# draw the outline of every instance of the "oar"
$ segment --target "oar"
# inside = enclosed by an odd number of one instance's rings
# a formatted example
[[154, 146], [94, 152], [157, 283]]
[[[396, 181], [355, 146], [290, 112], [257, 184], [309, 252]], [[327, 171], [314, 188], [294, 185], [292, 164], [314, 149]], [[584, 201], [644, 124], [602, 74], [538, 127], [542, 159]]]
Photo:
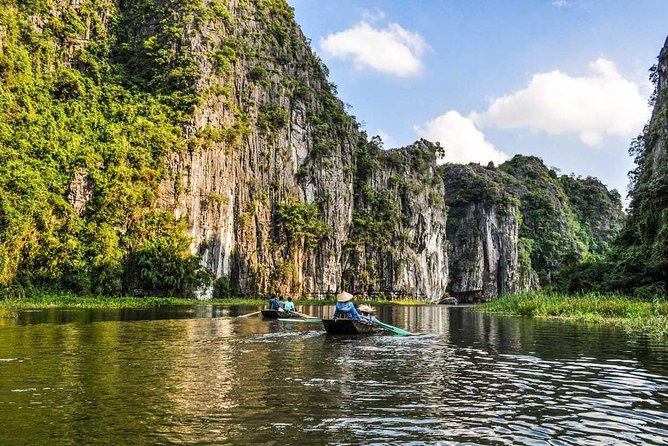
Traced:
[[305, 318], [308, 319], [313, 318], [313, 317], [306, 315], [302, 313], [298, 312], [295, 310], [291, 310], [287, 312], [290, 314], [292, 314], [296, 315], [301, 318]]
[[307, 315], [303, 313], [301, 313], [295, 310], [292, 310], [288, 312], [291, 314], [297, 315], [302, 320], [313, 321], [313, 320], [317, 321], [321, 321], [322, 320], [313, 316]]
[[256, 312], [255, 312], [239, 316], [237, 317], [242, 318], [247, 317], [259, 314], [260, 312], [261, 314], [261, 310]]
[[410, 335], [413, 334], [413, 333], [394, 326], [381, 322], [377, 320], [373, 320], [373, 324], [374, 323], [400, 336]]
[[295, 319], [297, 318], [278, 318], [277, 321], [290, 322], [311, 323], [319, 323], [323, 321], [320, 319], [315, 318], [311, 318], [307, 319], [303, 318]]

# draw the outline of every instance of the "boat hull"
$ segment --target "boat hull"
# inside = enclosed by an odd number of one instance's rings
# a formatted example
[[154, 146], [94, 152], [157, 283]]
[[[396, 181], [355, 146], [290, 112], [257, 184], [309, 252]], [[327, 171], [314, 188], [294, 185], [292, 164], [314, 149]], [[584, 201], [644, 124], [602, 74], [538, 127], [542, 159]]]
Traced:
[[339, 318], [337, 319], [324, 319], [322, 320], [324, 328], [328, 334], [360, 334], [375, 333], [383, 330], [382, 328], [376, 325], [359, 321], [354, 319]]
[[268, 319], [288, 318], [298, 318], [299, 316], [284, 311], [282, 312], [277, 311], [279, 310], [275, 310], [263, 309], [265, 310], [261, 310], [262, 316], [263, 318]]

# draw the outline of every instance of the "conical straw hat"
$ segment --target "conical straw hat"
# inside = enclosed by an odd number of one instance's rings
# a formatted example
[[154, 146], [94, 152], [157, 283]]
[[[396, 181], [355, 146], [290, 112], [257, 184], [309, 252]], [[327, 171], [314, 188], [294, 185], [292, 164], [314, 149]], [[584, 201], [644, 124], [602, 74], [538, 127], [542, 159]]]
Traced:
[[358, 307], [358, 311], [369, 313], [374, 313], [375, 311], [375, 309], [365, 304], [363, 304]]
[[352, 300], [354, 296], [351, 294], [347, 292], [343, 291], [337, 297], [337, 302], [347, 302]]

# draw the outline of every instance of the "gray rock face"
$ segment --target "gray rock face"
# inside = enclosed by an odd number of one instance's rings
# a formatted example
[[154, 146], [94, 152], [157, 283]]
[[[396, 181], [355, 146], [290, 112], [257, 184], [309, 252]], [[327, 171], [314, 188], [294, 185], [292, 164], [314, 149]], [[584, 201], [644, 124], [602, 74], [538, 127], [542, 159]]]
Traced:
[[647, 158], [648, 162], [645, 163], [644, 169], [657, 176], [664, 170], [668, 164], [668, 155], [666, 145], [666, 135], [668, 135], [668, 121], [659, 114], [666, 107], [668, 90], [668, 37], [658, 57], [657, 70], [658, 77], [656, 89], [657, 93], [657, 102], [653, 111], [652, 118], [649, 124], [656, 127], [656, 138], [648, 142], [652, 145], [649, 149], [650, 154]]
[[500, 294], [535, 288], [536, 283], [530, 279], [520, 280], [524, 276], [533, 276], [530, 265], [523, 272], [518, 257], [519, 203], [518, 196], [522, 186], [509, 175], [492, 171], [478, 165], [469, 165], [446, 165], [442, 169], [445, 186], [445, 198], [449, 208], [447, 234], [450, 245], [450, 269], [449, 292], [461, 302], [488, 300]]
[[[192, 251], [201, 255], [207, 267], [218, 277], [227, 277], [238, 292], [252, 294], [261, 293], [306, 294], [339, 290], [342, 271], [341, 254], [348, 235], [353, 203], [352, 179], [353, 151], [358, 137], [357, 126], [348, 118], [335, 126], [320, 120], [316, 129], [309, 115], [322, 115], [327, 105], [330, 112], [344, 115], [343, 106], [329, 91], [329, 86], [301, 33], [292, 23], [284, 23], [290, 42], [289, 54], [279, 54], [285, 50], [271, 48], [278, 43], [265, 40], [269, 31], [254, 3], [232, 1], [228, 4], [234, 26], [228, 26], [222, 21], [211, 23], [201, 32], [189, 37], [190, 52], [198, 56], [201, 78], [198, 84], [198, 91], [212, 91], [196, 109], [193, 121], [184, 131], [196, 142], [190, 151], [173, 155], [169, 161], [170, 181], [162, 185], [161, 205], [188, 220], [193, 241]], [[275, 223], [277, 206], [288, 202], [305, 202], [317, 205], [320, 217], [330, 231], [312, 250], [298, 240], [287, 243], [278, 235]], [[200, 56], [210, 54], [230, 42], [243, 41], [247, 48], [266, 54], [238, 59], [230, 72], [217, 73], [209, 58]], [[227, 137], [212, 139], [211, 134], [222, 134]], [[315, 154], [314, 146], [322, 153]]]
[[79, 168], [75, 173], [74, 178], [69, 185], [66, 199], [73, 207], [76, 214], [82, 216], [86, 210], [87, 203], [93, 195], [94, 185], [92, 180], [85, 169]]
[[359, 293], [380, 292], [386, 295], [399, 297], [404, 294], [435, 302], [441, 298], [446, 290], [448, 278], [448, 261], [446, 227], [447, 214], [443, 199], [444, 190], [442, 181], [436, 169], [436, 159], [438, 147], [422, 139], [411, 146], [400, 149], [373, 153], [376, 164], [367, 181], [362, 183], [357, 194], [356, 215], [349, 245], [351, 254], [348, 261], [347, 282], [352, 290]]

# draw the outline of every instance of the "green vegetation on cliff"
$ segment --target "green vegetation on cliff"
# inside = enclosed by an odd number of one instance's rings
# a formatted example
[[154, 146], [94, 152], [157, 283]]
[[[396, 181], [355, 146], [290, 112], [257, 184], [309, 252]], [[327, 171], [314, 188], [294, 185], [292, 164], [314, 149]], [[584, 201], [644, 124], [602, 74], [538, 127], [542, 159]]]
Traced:
[[523, 186], [519, 191], [522, 220], [519, 232], [519, 237], [532, 243], [527, 244], [532, 266], [539, 276], [541, 285], [561, 289], [565, 286], [561, 281], [561, 272], [571, 258], [580, 259], [605, 252], [609, 243], [621, 227], [623, 215], [619, 194], [614, 190], [610, 192], [597, 179], [589, 177], [584, 179], [564, 175], [560, 176], [553, 170], [547, 168], [539, 158], [519, 155], [499, 166], [499, 170], [512, 175]]
[[[188, 297], [199, 289], [213, 290], [213, 295], [272, 292], [295, 293], [353, 287], [360, 290], [419, 293], [437, 299], [445, 291], [448, 275], [447, 227], [454, 228], [469, 202], [495, 206], [488, 239], [504, 242], [492, 250], [503, 263], [504, 285], [491, 293], [511, 289], [518, 280], [514, 247], [518, 248], [521, 280], [535, 284], [536, 270], [544, 285], [560, 286], [575, 275], [563, 275], [562, 269], [601, 255], [620, 218], [619, 199], [594, 180], [559, 177], [534, 157], [518, 157], [498, 167], [465, 167], [455, 195], [444, 191], [444, 170], [435, 166], [444, 149], [423, 140], [403, 149], [383, 150], [380, 139], [370, 140], [336, 96], [336, 86], [327, 80], [328, 69], [311, 50], [285, 0], [30, 0], [6, 0], [0, 13], [0, 286], [17, 290], [43, 288], [86, 294], [128, 294], [135, 288]], [[486, 283], [502, 283], [501, 277], [489, 277]]]
[[[50, 1], [6, 2], [0, 13], [2, 33], [0, 59], [0, 242], [0, 285], [60, 287], [77, 292], [111, 293], [135, 285], [127, 275], [133, 263], [138, 271], [146, 270], [139, 260], [147, 240], [158, 234], [174, 246], [185, 247], [182, 227], [170, 223], [170, 217], [155, 207], [157, 186], [166, 175], [164, 154], [185, 149], [180, 123], [184, 117], [170, 96], [146, 93], [131, 86], [124, 63], [111, 63], [118, 41], [104, 18], [119, 13], [112, 2], [98, 0], [87, 0], [78, 7], [64, 6], [52, 14]], [[183, 277], [196, 273], [199, 267], [189, 259], [185, 249], [175, 254], [185, 260]]]
[[658, 68], [654, 67], [650, 79], [654, 82], [656, 102], [652, 118], [641, 134], [632, 144], [628, 152], [635, 157], [636, 168], [630, 173], [631, 181], [629, 215], [625, 226], [602, 265], [594, 265], [595, 270], [605, 269], [612, 277], [611, 287], [625, 292], [634, 292], [641, 295], [668, 295], [668, 154], [666, 150], [668, 146], [668, 89], [665, 84], [668, 77], [668, 45], [661, 52]]
[[[465, 277], [471, 266], [467, 263], [478, 258], [474, 252], [466, 252], [468, 242], [482, 236], [478, 231], [488, 226], [483, 220], [496, 216], [496, 221], [492, 223], [498, 231], [512, 238], [513, 227], [517, 227], [517, 242], [503, 247], [496, 241], [499, 236], [493, 236], [487, 241], [493, 245], [485, 248], [489, 250], [510, 249], [515, 245], [518, 253], [519, 278], [513, 285], [514, 289], [534, 289], [537, 285], [536, 274], [542, 288], [573, 291], [568, 283], [573, 277], [572, 265], [597, 258], [607, 250], [610, 242], [621, 228], [623, 217], [620, 196], [616, 191], [610, 191], [596, 179], [589, 177], [585, 179], [557, 174], [555, 170], [548, 168], [538, 157], [518, 155], [499, 166], [445, 164], [440, 170], [446, 185], [445, 199], [448, 206], [448, 235], [453, 246], [465, 255], [451, 260], [452, 277], [463, 277], [464, 284], [471, 281]], [[503, 218], [511, 216], [515, 224]], [[503, 268], [513, 267], [509, 261]], [[498, 225], [506, 225], [502, 230]]]

